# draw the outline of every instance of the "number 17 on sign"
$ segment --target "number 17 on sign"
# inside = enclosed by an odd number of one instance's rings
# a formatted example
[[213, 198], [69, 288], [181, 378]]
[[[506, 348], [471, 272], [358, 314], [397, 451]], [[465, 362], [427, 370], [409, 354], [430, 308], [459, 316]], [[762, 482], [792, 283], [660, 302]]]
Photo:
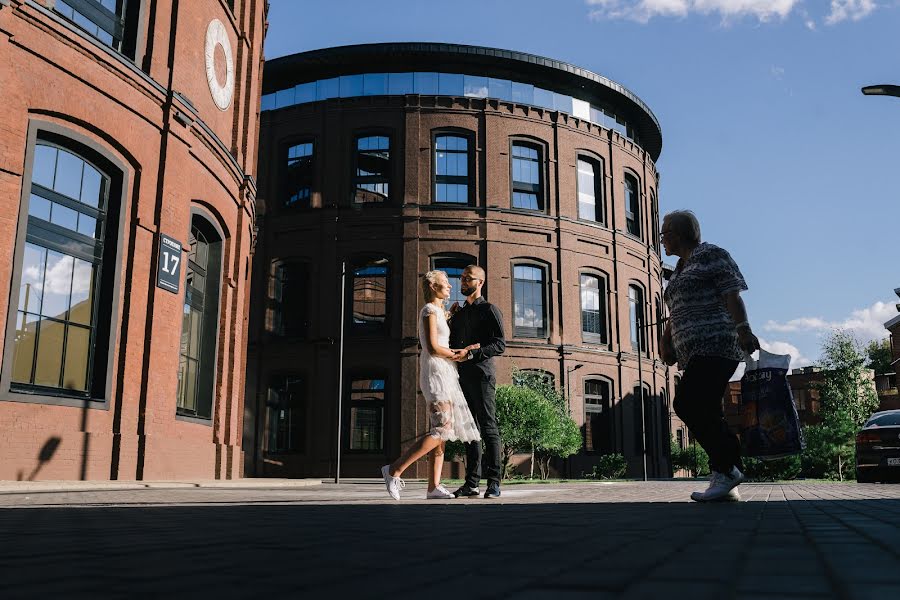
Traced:
[[173, 293], [178, 293], [180, 288], [182, 255], [183, 249], [182, 244], [176, 240], [164, 234], [160, 234], [159, 254], [158, 258], [157, 281], [157, 286]]

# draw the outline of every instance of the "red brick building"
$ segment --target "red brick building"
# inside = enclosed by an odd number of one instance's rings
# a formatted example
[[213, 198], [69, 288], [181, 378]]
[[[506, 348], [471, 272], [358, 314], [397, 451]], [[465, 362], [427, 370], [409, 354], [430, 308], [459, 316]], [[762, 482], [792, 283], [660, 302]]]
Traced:
[[[584, 431], [584, 450], [570, 460], [571, 473], [590, 472], [599, 455], [616, 452], [626, 456], [630, 476], [640, 476], [646, 447], [649, 476], [668, 476], [671, 380], [656, 351], [662, 287], [656, 162], [662, 147], [660, 127], [649, 108], [625, 87], [596, 74], [555, 60], [504, 50], [447, 44], [374, 44], [313, 51], [267, 61], [262, 105], [260, 151], [260, 240], [257, 252], [248, 355], [246, 446], [257, 453], [247, 456], [247, 472], [260, 476], [334, 476], [340, 430], [343, 476], [371, 476], [426, 428], [426, 413], [418, 387], [417, 315], [422, 303], [418, 279], [431, 268], [446, 269], [457, 292], [462, 267], [476, 262], [487, 270], [486, 297], [501, 309], [509, 347], [498, 363], [498, 383], [510, 383], [514, 368], [536, 371], [571, 391], [571, 414]], [[642, 422], [639, 381], [646, 400]]]
[[241, 476], [241, 426], [250, 256], [254, 238], [256, 141], [266, 7], [264, 0], [5, 0], [0, 3], [0, 207], [0, 313], [5, 323], [0, 381], [0, 479], [151, 479], [185, 477], [228, 478]]
[[[876, 388], [879, 396], [880, 410], [887, 410], [900, 409], [900, 392], [898, 392], [897, 373], [900, 368], [900, 313], [884, 324], [885, 328], [890, 332], [891, 368], [888, 372], [876, 376]], [[900, 288], [895, 288], [894, 293], [900, 298]], [[900, 311], [900, 304], [896, 304], [899, 313]]]

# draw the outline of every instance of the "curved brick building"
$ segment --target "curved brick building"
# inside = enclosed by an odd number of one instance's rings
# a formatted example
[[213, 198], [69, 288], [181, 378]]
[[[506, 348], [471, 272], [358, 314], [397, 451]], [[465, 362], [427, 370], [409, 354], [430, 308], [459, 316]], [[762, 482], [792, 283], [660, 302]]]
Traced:
[[263, 0], [4, 0], [0, 2], [0, 96], [0, 294], [4, 328], [0, 382], [0, 479], [98, 479], [227, 478], [240, 476], [243, 381], [250, 256], [254, 236], [256, 143], [265, 11]]
[[[668, 370], [657, 359], [657, 324], [661, 303], [662, 270], [658, 239], [658, 174], [654, 164], [661, 151], [661, 128], [647, 105], [621, 85], [570, 64], [512, 51], [458, 45], [401, 43], [340, 47], [297, 54], [266, 62], [262, 105], [260, 152], [260, 244], [257, 251], [248, 356], [246, 446], [248, 473], [270, 476], [334, 476], [337, 432], [340, 427], [343, 476], [369, 476], [425, 428], [426, 416], [418, 389], [416, 320], [421, 301], [418, 280], [432, 267], [446, 270], [456, 291], [463, 266], [476, 262], [487, 270], [486, 297], [503, 311], [509, 349], [499, 361], [498, 382], [509, 383], [514, 369], [535, 370], [571, 390], [571, 413], [584, 431], [584, 449], [567, 467], [573, 474], [589, 471], [600, 455], [619, 451], [628, 459], [630, 476], [641, 475], [645, 443], [649, 476], [668, 476], [669, 396]], [[646, 442], [642, 442], [641, 406], [635, 399], [640, 379], [644, 382]], [[337, 423], [341, 331], [343, 330], [341, 423]], [[342, 264], [346, 264], [346, 283], [342, 299]]]

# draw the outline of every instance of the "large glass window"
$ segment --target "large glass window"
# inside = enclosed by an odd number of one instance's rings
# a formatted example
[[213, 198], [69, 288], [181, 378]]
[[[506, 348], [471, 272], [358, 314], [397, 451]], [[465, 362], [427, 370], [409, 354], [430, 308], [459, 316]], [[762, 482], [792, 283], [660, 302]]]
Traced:
[[512, 145], [512, 208], [535, 210], [544, 210], [544, 200], [542, 180], [542, 159], [540, 147], [534, 145], [515, 141]]
[[646, 322], [644, 308], [644, 297], [642, 289], [634, 285], [630, 285], [628, 290], [629, 310], [631, 342], [632, 350], [636, 352], [640, 351], [645, 352], [647, 347], [646, 342]]
[[614, 452], [614, 436], [613, 421], [611, 413], [611, 385], [609, 381], [604, 379], [586, 379], [584, 383], [584, 402], [585, 416], [584, 437], [585, 451], [600, 454], [608, 454]]
[[122, 51], [125, 34], [125, 18], [126, 0], [56, 0], [54, 7], [56, 11], [105, 44], [118, 51]]
[[95, 362], [98, 350], [106, 351], [98, 331], [101, 326], [108, 330], [108, 324], [97, 323], [101, 277], [106, 249], [113, 239], [107, 239], [106, 222], [110, 192], [110, 176], [86, 159], [64, 147], [45, 141], [39, 141], [35, 146], [28, 209], [28, 220], [16, 314], [11, 382], [14, 389], [87, 397], [91, 396], [95, 367], [102, 371], [102, 365]]
[[603, 172], [601, 162], [583, 157], [579, 157], [577, 161], [577, 173], [578, 215], [579, 219], [600, 222], [605, 222], [602, 194]]
[[456, 302], [462, 305], [466, 302], [466, 298], [461, 291], [461, 277], [465, 267], [476, 263], [475, 258], [467, 255], [456, 255], [452, 256], [440, 256], [432, 257], [431, 262], [431, 269], [443, 271], [447, 273], [448, 280], [451, 286], [451, 294], [447, 301], [449, 306]]
[[218, 322], [218, 304], [221, 273], [221, 239], [210, 223], [203, 218], [195, 215], [192, 220], [189, 242], [189, 250], [186, 273], [178, 383], [177, 414], [208, 419], [212, 416], [216, 354], [216, 334]]
[[303, 263], [279, 263], [273, 266], [272, 281], [272, 295], [273, 314], [271, 331], [277, 335], [291, 337], [305, 337], [308, 330], [308, 266]]
[[514, 265], [513, 292], [514, 314], [514, 335], [518, 337], [545, 337], [547, 333], [546, 325], [545, 288], [545, 272], [543, 268], [531, 265]]
[[274, 377], [270, 383], [267, 402], [268, 414], [268, 430], [267, 451], [271, 453], [302, 452], [305, 441], [305, 408], [303, 380], [298, 376], [292, 375]]
[[470, 190], [469, 167], [470, 160], [469, 139], [461, 135], [447, 134], [440, 134], [435, 137], [434, 167], [435, 171], [435, 202], [466, 204], [470, 203]]
[[291, 208], [307, 208], [311, 206], [314, 183], [314, 146], [312, 142], [305, 142], [289, 147], [287, 152], [286, 181], [284, 196], [284, 206]]
[[624, 179], [625, 195], [625, 203], [626, 229], [629, 234], [639, 238], [641, 237], [641, 218], [639, 188], [637, 180], [632, 176], [626, 174]]
[[357, 261], [353, 267], [352, 300], [352, 325], [355, 330], [375, 332], [383, 331], [386, 323], [388, 295], [387, 288], [390, 271], [389, 262], [386, 258]]
[[349, 450], [372, 452], [382, 452], [384, 448], [385, 380], [380, 378], [358, 378], [352, 380], [350, 388], [349, 417]]
[[358, 204], [384, 203], [390, 199], [389, 194], [391, 166], [390, 155], [390, 138], [386, 136], [368, 136], [357, 138], [356, 147], [356, 170], [353, 203]]
[[581, 309], [582, 333], [585, 340], [603, 344], [607, 343], [606, 304], [606, 280], [596, 275], [588, 274], [581, 274], [580, 279]]

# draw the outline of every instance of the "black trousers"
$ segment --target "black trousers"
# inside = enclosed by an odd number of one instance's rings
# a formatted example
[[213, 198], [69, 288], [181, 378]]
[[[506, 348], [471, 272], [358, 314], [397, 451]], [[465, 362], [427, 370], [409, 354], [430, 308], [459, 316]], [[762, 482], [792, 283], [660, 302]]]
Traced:
[[[478, 371], [474, 373], [460, 373], [460, 385], [478, 427], [483, 442], [466, 443], [466, 484], [473, 488], [478, 486], [482, 477], [482, 466], [489, 485], [493, 483], [500, 484], [501, 457], [499, 428], [497, 424], [495, 403], [496, 391], [495, 377]], [[484, 454], [481, 448], [484, 443]]]
[[723, 396], [729, 380], [735, 371], [739, 361], [718, 357], [696, 356], [690, 362], [684, 372], [673, 403], [674, 411], [684, 422], [701, 447], [707, 452], [711, 469], [721, 473], [729, 473], [734, 465], [743, 470], [740, 452], [740, 444], [736, 435], [731, 432], [724, 417], [722, 406]]

